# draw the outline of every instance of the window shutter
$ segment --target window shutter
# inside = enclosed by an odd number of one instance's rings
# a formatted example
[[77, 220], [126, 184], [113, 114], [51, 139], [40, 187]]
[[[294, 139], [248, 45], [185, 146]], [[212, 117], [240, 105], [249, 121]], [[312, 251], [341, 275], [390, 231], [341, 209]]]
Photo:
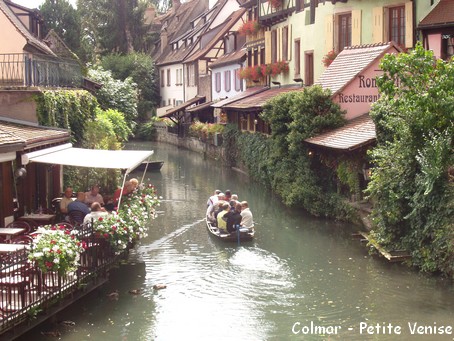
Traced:
[[413, 46], [413, 2], [406, 2], [405, 5], [405, 35], [406, 33], [405, 40], [405, 47], [408, 48], [412, 48]]
[[332, 15], [327, 15], [325, 18], [325, 51], [326, 53], [330, 51], [334, 50], [333, 39], [334, 39], [333, 26], [334, 20], [334, 16]]
[[271, 63], [272, 56], [271, 37], [271, 31], [265, 31], [265, 63], [267, 64]]
[[373, 43], [379, 43], [384, 41], [383, 37], [384, 35], [384, 27], [383, 8], [381, 7], [377, 7], [373, 8], [373, 38], [372, 36]]
[[291, 61], [292, 59], [292, 47], [293, 43], [292, 38], [292, 26], [290, 23], [288, 26], [288, 38], [287, 36], [288, 42], [288, 61]]
[[276, 61], [282, 60], [282, 53], [283, 55], [282, 46], [282, 34], [283, 30], [281, 26], [280, 28], [277, 28], [277, 42], [278, 50], [277, 59]]
[[362, 23], [361, 10], [353, 10], [352, 13], [352, 43], [351, 41], [352, 46], [359, 45], [361, 45], [361, 35]]

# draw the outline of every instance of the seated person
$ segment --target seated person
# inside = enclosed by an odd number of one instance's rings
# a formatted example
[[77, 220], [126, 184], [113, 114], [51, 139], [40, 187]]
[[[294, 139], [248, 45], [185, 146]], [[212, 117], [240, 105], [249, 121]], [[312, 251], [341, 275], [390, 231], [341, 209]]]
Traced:
[[226, 226], [229, 233], [236, 231], [236, 226], [240, 226], [241, 224], [242, 217], [241, 216], [241, 208], [242, 208], [240, 203], [237, 203], [235, 206], [233, 211], [230, 211], [223, 216], [227, 219], [227, 221]]
[[224, 197], [225, 197], [224, 199], [228, 202], [230, 202], [232, 195], [231, 190], [226, 190], [224, 193]]
[[253, 218], [252, 214], [249, 208], [248, 203], [247, 201], [242, 201], [241, 204], [241, 209], [242, 207], [241, 214], [242, 219], [241, 222], [241, 226], [247, 228], [252, 228], [254, 227]]
[[78, 192], [77, 195], [76, 200], [75, 200], [68, 204], [67, 210], [68, 208], [68, 213], [74, 210], [78, 210], [84, 212], [82, 213], [88, 214], [90, 211], [88, 207], [85, 203], [84, 201], [85, 199], [85, 193], [83, 192]]
[[224, 195], [223, 193], [219, 193], [217, 196], [218, 198], [215, 202], [209, 205], [207, 209], [206, 214], [207, 219], [215, 225], [216, 223], [216, 219], [215, 215], [217, 214], [219, 210], [219, 206], [222, 201], [223, 203]]
[[83, 223], [84, 226], [86, 226], [93, 221], [97, 221], [99, 217], [104, 217], [108, 215], [107, 211], [101, 207], [100, 203], [94, 201], [91, 205], [91, 212], [87, 214], [84, 218]]
[[218, 229], [222, 232], [227, 233], [227, 223], [225, 219], [223, 218], [225, 214], [227, 214], [230, 210], [229, 211], [230, 205], [226, 202], [224, 202], [221, 206], [221, 211], [218, 213], [217, 218], [217, 225]]
[[69, 203], [73, 202], [72, 197], [73, 193], [73, 189], [71, 187], [67, 187], [64, 193], [64, 195], [59, 204], [61, 213], [66, 214], [68, 213], [68, 207]]
[[208, 200], [207, 201], [207, 206], [208, 208], [211, 204], [215, 204], [218, 200], [218, 194], [222, 193], [221, 192], [220, 190], [215, 190], [214, 195], [210, 196]]
[[130, 193], [134, 192], [138, 187], [139, 186], [139, 182], [136, 178], [132, 178], [129, 180], [130, 186]]
[[97, 202], [102, 206], [104, 205], [104, 201], [102, 196], [99, 193], [99, 186], [97, 185], [93, 185], [91, 188], [91, 190], [85, 193], [85, 202], [87, 205], [91, 205], [92, 203]]
[[123, 192], [121, 188], [116, 189], [113, 196], [113, 202], [115, 206], [117, 206], [120, 196], [120, 195], [125, 196], [129, 195], [132, 191], [133, 186], [130, 181], [127, 181], [124, 183]]

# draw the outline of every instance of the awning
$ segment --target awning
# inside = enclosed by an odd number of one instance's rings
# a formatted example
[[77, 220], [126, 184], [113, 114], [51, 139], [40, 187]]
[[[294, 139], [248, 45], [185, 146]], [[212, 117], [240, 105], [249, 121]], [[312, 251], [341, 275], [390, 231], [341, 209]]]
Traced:
[[161, 117], [167, 117], [171, 116], [176, 113], [180, 111], [183, 111], [188, 107], [192, 105], [201, 103], [205, 101], [205, 96], [197, 96], [171, 109], [166, 111], [162, 116], [158, 116]]
[[171, 105], [168, 106], [164, 106], [164, 107], [157, 108], [156, 113], [157, 117], [164, 117], [166, 116], [166, 112], [174, 107]]
[[126, 170], [126, 175], [132, 171], [146, 159], [153, 155], [154, 151], [132, 150], [101, 150], [77, 148], [73, 148], [71, 144], [65, 144], [28, 153], [22, 155], [22, 164], [25, 165], [31, 162], [51, 164], [56, 164], [70, 166], [97, 168], [105, 168]]
[[212, 104], [211, 106], [215, 108], [221, 108], [236, 101], [243, 99], [266, 90], [270, 88], [267, 87], [251, 87], [241, 92], [236, 95], [224, 99]]
[[351, 120], [341, 127], [321, 134], [311, 138], [306, 139], [305, 142], [314, 145], [321, 147], [338, 150], [347, 151], [351, 151], [370, 144], [374, 143], [376, 139], [375, 125], [368, 113]]

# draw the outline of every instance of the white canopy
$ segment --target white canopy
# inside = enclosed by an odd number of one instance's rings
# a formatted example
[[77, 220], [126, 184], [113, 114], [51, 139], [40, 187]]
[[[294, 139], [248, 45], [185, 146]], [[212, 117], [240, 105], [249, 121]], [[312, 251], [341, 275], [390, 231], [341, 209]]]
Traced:
[[78, 148], [73, 148], [71, 144], [65, 144], [32, 152], [22, 155], [22, 164], [25, 165], [31, 162], [72, 166], [96, 168], [102, 168], [121, 169], [126, 170], [126, 175], [132, 171], [146, 159], [153, 155], [154, 151], [134, 150], [98, 150]]

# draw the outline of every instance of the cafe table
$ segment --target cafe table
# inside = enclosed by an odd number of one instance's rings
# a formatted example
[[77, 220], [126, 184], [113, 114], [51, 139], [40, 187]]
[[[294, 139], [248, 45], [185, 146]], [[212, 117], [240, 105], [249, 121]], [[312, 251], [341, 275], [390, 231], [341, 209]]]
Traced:
[[55, 220], [56, 216], [55, 214], [33, 213], [31, 214], [25, 215], [18, 218], [18, 220], [27, 221], [31, 221], [35, 222], [38, 226], [53, 224]]
[[0, 243], [0, 253], [6, 253], [13, 252], [29, 248], [29, 245], [21, 244], [10, 244]]
[[26, 230], [25, 228], [0, 228], [0, 236], [6, 237], [4, 238], [7, 240], [8, 240], [15, 236], [19, 235], [27, 231]]

